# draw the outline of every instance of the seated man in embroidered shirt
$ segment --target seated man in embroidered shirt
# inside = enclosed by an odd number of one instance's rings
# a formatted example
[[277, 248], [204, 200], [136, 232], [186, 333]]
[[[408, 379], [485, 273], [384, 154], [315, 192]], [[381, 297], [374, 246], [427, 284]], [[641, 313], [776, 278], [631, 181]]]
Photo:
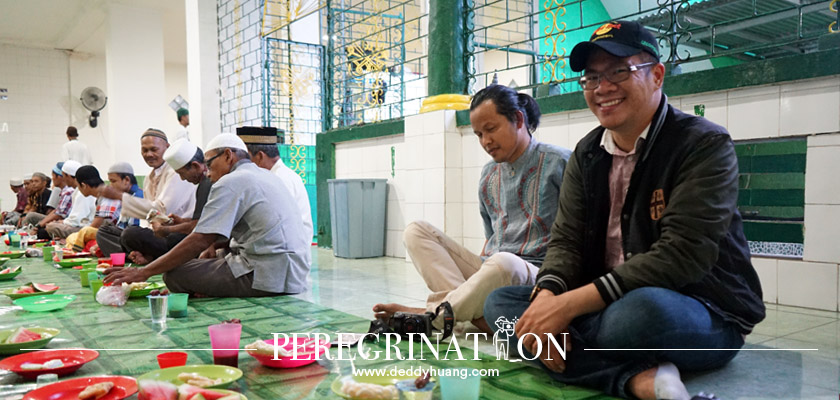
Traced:
[[3, 224], [10, 225], [16, 225], [20, 221], [21, 217], [25, 210], [28, 198], [23, 179], [16, 178], [10, 180], [10, 187], [15, 195], [17, 201], [14, 209], [3, 213], [2, 220]]
[[[665, 73], [655, 37], [637, 22], [617, 21], [599, 27], [588, 42], [578, 43], [571, 52], [571, 69], [584, 72], [580, 82], [586, 102], [601, 124], [580, 141], [569, 161], [559, 199], [561, 206], [553, 225], [549, 249], [534, 286], [512, 286], [493, 291], [485, 305], [486, 318], [519, 318], [514, 330], [525, 351], [537, 356], [554, 380], [590, 387], [624, 398], [689, 400], [690, 396], [681, 380], [679, 371], [699, 371], [721, 367], [735, 357], [753, 327], [765, 317], [760, 283], [750, 261], [750, 254], [737, 208], [738, 186], [738, 164], [731, 138], [726, 129], [700, 117], [685, 114], [669, 104], [661, 89]], [[568, 344], [565, 359], [557, 353], [565, 338]], [[601, 348], [620, 351], [584, 351]], [[682, 349], [711, 349], [707, 351], [687, 351]]]
[[57, 208], [59, 203], [61, 190], [63, 189], [64, 185], [62, 181], [61, 167], [63, 166], [63, 162], [59, 162], [52, 168], [52, 181], [54, 184], [54, 188], [46, 190], [48, 194], [47, 200], [44, 206], [46, 212], [42, 213], [37, 211], [29, 212], [23, 222], [23, 226], [31, 225], [37, 228], [39, 223], [48, 216], [54, 213]]
[[[104, 282], [115, 283], [143, 281], [154, 275], [162, 274], [167, 287], [173, 291], [217, 297], [250, 297], [300, 293], [306, 290], [306, 281], [310, 266], [305, 260], [311, 240], [303, 235], [303, 225], [291, 195], [282, 183], [265, 170], [258, 167], [249, 160], [246, 145], [234, 134], [219, 134], [211, 140], [204, 153], [210, 177], [214, 184], [195, 230], [173, 249], [142, 268], [109, 268]], [[223, 258], [194, 258], [218, 241], [229, 243], [229, 253]]]

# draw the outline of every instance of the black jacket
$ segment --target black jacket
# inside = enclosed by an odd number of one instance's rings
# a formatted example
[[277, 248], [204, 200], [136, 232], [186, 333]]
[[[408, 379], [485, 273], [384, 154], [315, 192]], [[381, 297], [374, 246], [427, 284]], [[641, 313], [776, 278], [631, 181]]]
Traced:
[[736, 206], [738, 194], [738, 165], [733, 143], [726, 129], [705, 119], [685, 114], [669, 105], [663, 95], [632, 174], [621, 218], [621, 227], [625, 262], [609, 272], [605, 264], [605, 243], [610, 208], [608, 180], [613, 157], [599, 146], [604, 127], [597, 127], [580, 141], [568, 163], [559, 199], [560, 204], [546, 258], [537, 278], [537, 284], [558, 293], [594, 282], [605, 302], [609, 304], [636, 288], [648, 286], [667, 288], [698, 299], [725, 319], [737, 323], [743, 333], [747, 333], [766, 316], [760, 284], [750, 260], [750, 253]]

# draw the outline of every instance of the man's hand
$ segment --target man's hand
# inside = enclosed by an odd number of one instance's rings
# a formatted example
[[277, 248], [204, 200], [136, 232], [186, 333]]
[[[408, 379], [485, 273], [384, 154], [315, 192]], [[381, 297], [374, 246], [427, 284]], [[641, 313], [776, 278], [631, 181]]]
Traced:
[[163, 238], [169, 235], [170, 231], [168, 227], [160, 222], [156, 220], [156, 221], [151, 222], [151, 227], [154, 232], [156, 236]]
[[[523, 349], [528, 351], [532, 354], [538, 355], [545, 366], [553, 371], [561, 373], [565, 370], [565, 362], [549, 340], [547, 335], [553, 335], [560, 345], [565, 345], [559, 341], [566, 337], [566, 351], [571, 351], [571, 340], [569, 336], [560, 334], [568, 331], [568, 325], [575, 316], [569, 315], [569, 311], [562, 308], [562, 298], [566, 293], [556, 296], [551, 291], [541, 290], [516, 325], [516, 336], [522, 339]], [[549, 356], [553, 360], [548, 360]]]
[[211, 245], [206, 249], [199, 255], [199, 259], [213, 259], [217, 258], [215, 245]]
[[183, 218], [174, 214], [169, 214], [168, 217], [172, 219], [173, 223], [171, 224], [176, 225], [191, 221], [191, 219]]
[[105, 269], [105, 274], [104, 283], [109, 283], [113, 285], [119, 285], [123, 283], [142, 282], [147, 280], [150, 276], [146, 273], [146, 268], [126, 267], [113, 267]]

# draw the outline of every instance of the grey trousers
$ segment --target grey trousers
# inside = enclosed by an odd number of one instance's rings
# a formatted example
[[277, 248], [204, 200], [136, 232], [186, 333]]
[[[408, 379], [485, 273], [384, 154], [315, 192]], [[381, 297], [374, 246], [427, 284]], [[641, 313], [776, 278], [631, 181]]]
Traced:
[[238, 278], [234, 277], [224, 258], [217, 258], [213, 259], [194, 259], [163, 274], [164, 282], [170, 291], [178, 293], [200, 294], [212, 297], [261, 297], [282, 295], [282, 293], [273, 293], [252, 288], [253, 278], [253, 272]]
[[42, 220], [47, 216], [45, 215], [40, 213], [34, 212], [30, 212], [26, 214], [26, 216], [23, 221], [22, 226], [32, 225], [33, 226], [37, 225]]
[[73, 233], [78, 232], [82, 227], [73, 226], [66, 224], [62, 222], [49, 222], [46, 227], [46, 231], [51, 238], [59, 238], [64, 239]]
[[120, 253], [124, 252], [120, 242], [121, 235], [123, 231], [122, 229], [106, 221], [98, 230], [96, 236], [96, 241], [100, 249], [104, 256], [108, 257], [113, 253]]

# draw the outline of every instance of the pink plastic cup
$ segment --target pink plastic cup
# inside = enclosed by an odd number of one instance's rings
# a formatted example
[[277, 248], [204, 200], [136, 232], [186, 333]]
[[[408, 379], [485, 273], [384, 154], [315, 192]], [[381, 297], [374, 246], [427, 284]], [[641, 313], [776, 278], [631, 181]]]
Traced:
[[184, 352], [170, 352], [166, 353], [162, 353], [157, 356], [158, 363], [161, 369], [172, 367], [182, 366], [186, 365], [188, 354]]
[[114, 266], [120, 266], [125, 265], [125, 260], [126, 254], [124, 253], [112, 253], [110, 257], [111, 257], [111, 264]]
[[208, 327], [211, 343], [213, 350], [214, 364], [219, 365], [225, 365], [234, 367], [238, 367], [238, 359], [241, 331], [242, 328], [240, 324], [215, 324]]

